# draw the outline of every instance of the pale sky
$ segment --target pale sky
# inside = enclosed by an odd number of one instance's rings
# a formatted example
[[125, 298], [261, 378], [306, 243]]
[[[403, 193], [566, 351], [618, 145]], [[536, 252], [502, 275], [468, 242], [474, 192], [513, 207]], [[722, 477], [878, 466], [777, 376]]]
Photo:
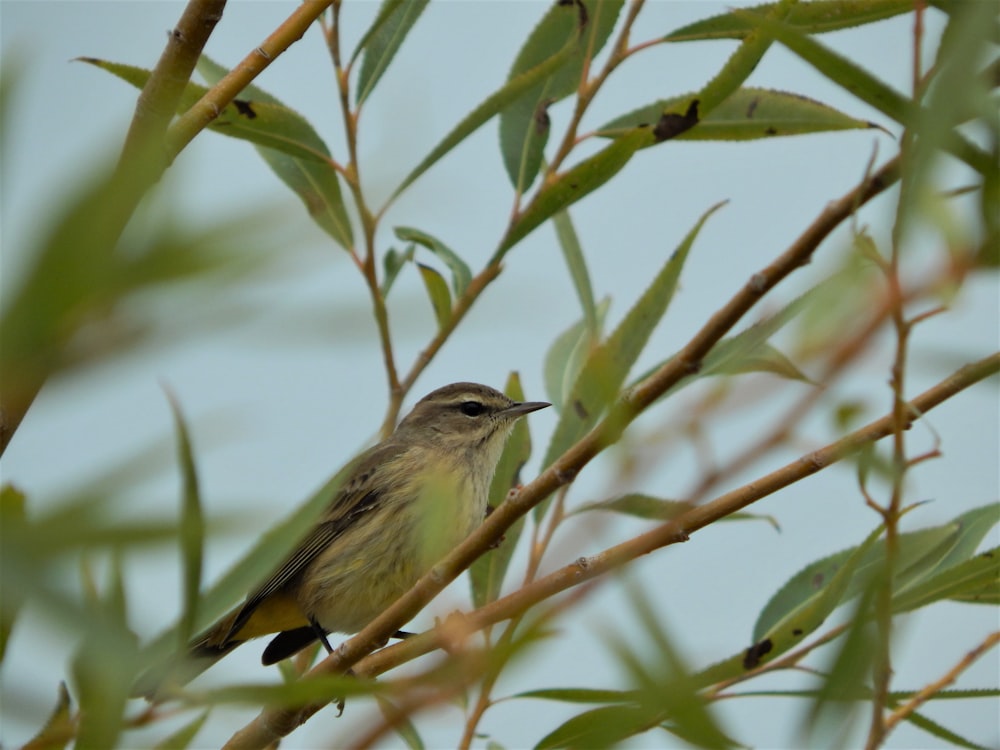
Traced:
[[[48, 382], [0, 464], [1, 477], [26, 491], [30, 510], [44, 509], [138, 446], [160, 442], [165, 469], [122, 498], [128, 513], [171, 513], [178, 503], [171, 420], [161, 383], [175, 391], [193, 430], [206, 506], [211, 514], [246, 513], [246, 534], [208, 540], [206, 583], [221, 575], [269, 525], [289, 512], [376, 434], [385, 407], [385, 380], [363, 283], [343, 252], [327, 241], [247, 143], [204, 132], [178, 160], [164, 186], [183, 220], [196, 223], [266, 205], [280, 205], [289, 231], [273, 276], [235, 294], [249, 314], [212, 325], [219, 312], [160, 307], [179, 322], [171, 340]], [[869, 130], [731, 144], [673, 142], [639, 154], [613, 182], [571, 209], [586, 254], [596, 295], [613, 299], [608, 322], [615, 326], [689, 228], [710, 205], [729, 199], [698, 237], [673, 307], [634, 371], [639, 373], [676, 349], [757, 270], [782, 251], [823, 208], [858, 182], [875, 147], [885, 160], [899, 147], [889, 135]], [[2, 204], [3, 293], [15, 287], [39, 225], [99, 156], [117, 151], [137, 94], [127, 84], [71, 58], [88, 55], [151, 68], [183, 6], [175, 2], [1, 1], [2, 52], [20, 57], [24, 74], [4, 125]], [[859, 543], [877, 521], [858, 493], [853, 469], [826, 471], [756, 504], [782, 524], [780, 535], [764, 523], [718, 524], [633, 565], [693, 669], [746, 648], [757, 612], [789, 576], [814, 559]], [[502, 82], [521, 42], [547, 7], [541, 2], [456, 0], [431, 4], [369, 102], [362, 120], [361, 157], [366, 184], [377, 204], [445, 133]], [[468, 379], [501, 387], [511, 368], [520, 371], [529, 400], [545, 399], [541, 366], [550, 342], [581, 315], [552, 227], [545, 224], [509, 254], [502, 275], [420, 379], [407, 404], [444, 383]], [[509, 215], [512, 193], [497, 151], [497, 124], [492, 121], [422, 178], [389, 213], [378, 245], [391, 245], [393, 225], [415, 226], [441, 238], [478, 270], [490, 255]], [[997, 389], [995, 381], [964, 394], [930, 415], [945, 457], [915, 470], [908, 500], [932, 500], [908, 518], [909, 529], [938, 524], [1000, 496]], [[559, 624], [560, 632], [500, 681], [499, 696], [534, 687], [624, 686], [603, 637], [638, 632], [619, 582], [610, 581]], [[55, 626], [30, 609], [17, 624], [0, 676], [3, 704], [0, 743], [22, 744], [46, 717], [75, 645], [72, 623]], [[962, 363], [993, 352], [999, 343], [996, 277], [972, 279], [949, 313], [917, 329], [910, 392], [919, 392]], [[617, 72], [585, 121], [592, 127], [644, 103], [694, 90], [711, 77], [734, 48], [730, 41], [653, 48]], [[940, 604], [899, 622], [897, 687], [918, 688], [938, 677], [997, 624], [994, 609]], [[336, 154], [343, 152], [332, 71], [318, 32], [312, 31], [257, 82], [309, 118]], [[154, 637], [179, 612], [179, 570], [173, 549], [132, 562], [128, 583], [134, 627], [143, 639]], [[616, 458], [601, 459], [582, 473], [569, 497], [577, 504], [630, 490], [676, 498], [695, 477], [694, 451], [681, 445], [655, 461], [655, 469], [625, 487], [615, 479]], [[820, 38], [904, 91], [908, 89], [912, 21], [907, 17]], [[887, 118], [828, 83], [783, 49], [772, 48], [747, 83], [801, 93], [899, 132]], [[745, 699], [716, 706], [724, 727], [753, 747], [787, 747], [794, 740], [800, 706], [792, 701]], [[289, 13], [292, 3], [231, 2], [206, 52], [226, 66], [237, 62]], [[582, 707], [516, 700], [489, 711], [481, 729], [509, 748], [530, 745]], [[720, 456], [728, 455], [808, 386], [760, 376], [744, 397], [773, 399], [707, 429]], [[434, 331], [434, 318], [416, 274], [407, 269], [389, 299], [399, 361], [404, 370]], [[634, 521], [604, 517], [568, 526], [547, 561], [549, 570], [610, 546], [647, 527]], [[838, 386], [835, 397], [868, 399], [875, 417], [887, 408], [891, 340], [885, 337], [866, 365]], [[650, 1], [632, 35], [635, 41], [660, 35], [737, 3]], [[926, 711], [987, 746], [1000, 743], [994, 702], [955, 701]], [[335, 745], [376, 710], [358, 700], [340, 721], [322, 713], [293, 735], [287, 747]], [[816, 283], [848, 236], [843, 230], [825, 244], [813, 266], [798, 272], [742, 328]], [[277, 678], [258, 664], [262, 643], [241, 648], [206, 675], [204, 685]], [[749, 481], [834, 438], [828, 419], [807, 421], [798, 450], [784, 450], [736, 481]], [[430, 748], [453, 744], [463, 720], [460, 708], [448, 707], [418, 721]], [[217, 746], [255, 712], [217, 710], [195, 746]], [[464, 577], [421, 614], [409, 629], [426, 628], [440, 614], [469, 605]], [[694, 391], [662, 405], [637, 425], [635, 437], [684, 417]], [[529, 418], [536, 450], [524, 478], [533, 477], [557, 416], [549, 409]], [[886, 239], [895, 192], [866, 207], [858, 220]], [[995, 687], [1000, 681], [997, 658], [986, 657], [964, 675], [963, 687]], [[344, 12], [348, 40], [356, 40], [378, 5], [347, 1]], [[888, 747], [934, 747], [931, 736], [903, 725], [891, 736]], [[933, 433], [920, 423], [911, 431], [914, 453], [933, 445]], [[635, 748], [662, 746], [667, 736], [650, 732], [628, 743]], [[566, 101], [550, 111], [556, 133], [570, 114]], [[798, 683], [773, 679], [749, 684], [749, 689], [783, 688]], [[944, 182], [953, 187], [969, 176], [954, 168]], [[937, 14], [929, 13], [931, 38], [941, 28]], [[931, 236], [914, 252], [933, 252]]]

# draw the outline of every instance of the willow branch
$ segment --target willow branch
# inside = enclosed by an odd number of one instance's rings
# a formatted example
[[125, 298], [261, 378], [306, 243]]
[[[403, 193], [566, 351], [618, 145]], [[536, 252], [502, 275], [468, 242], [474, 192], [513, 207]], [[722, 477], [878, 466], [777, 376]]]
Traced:
[[299, 5], [283, 23], [212, 88], [167, 130], [166, 153], [168, 160], [173, 159], [195, 136], [209, 125], [220, 113], [248, 85], [279, 56], [303, 36], [311, 24], [326, 10], [333, 0], [310, 0]]
[[[603, 575], [655, 550], [688, 539], [691, 534], [753, 503], [830, 466], [893, 433], [894, 415], [890, 413], [832, 443], [766, 475], [636, 537], [589, 557], [585, 557], [467, 615], [463, 621], [470, 632], [517, 616], [533, 606], [557, 594]], [[340, 672], [357, 663], [356, 674], [373, 676], [441, 647], [445, 640], [438, 629], [415, 636], [360, 660], [352, 657], [375, 637], [383, 637], [379, 628], [398, 627], [392, 613], [404, 606], [431, 581], [437, 580], [432, 573], [419, 581], [417, 585], [356, 636], [346, 642], [308, 673], [305, 678]], [[288, 734], [326, 704], [312, 704], [299, 709], [267, 708], [230, 739], [223, 750], [246, 750], [264, 748]], [[937, 406], [984, 379], [1000, 372], [1000, 351], [962, 368], [907, 403], [913, 419], [921, 418]], [[451, 560], [469, 546], [471, 538], [446, 559]], [[484, 525], [500, 512], [502, 506], [485, 521]]]
[[[612, 571], [633, 560], [661, 548], [687, 539], [691, 534], [780, 490], [834, 464], [893, 433], [894, 415], [889, 413], [822, 448], [809, 453], [768, 474], [720, 496], [642, 534], [589, 557], [583, 557], [509, 595], [468, 614], [465, 619], [471, 629], [480, 629], [511, 618], [554, 595]], [[962, 391], [1000, 371], [1000, 351], [983, 359], [965, 366], [907, 403], [913, 419], [919, 418]], [[442, 643], [435, 631], [429, 631], [375, 653], [358, 663], [354, 671], [369, 676], [374, 676], [439, 647]]]
[[[829, 204], [797, 240], [773, 262], [759, 272], [718, 311], [676, 356], [625, 394], [611, 408], [607, 416], [541, 474], [493, 512], [483, 524], [392, 605], [310, 671], [306, 677], [344, 672], [365, 656], [386, 643], [391, 635], [420, 611], [435, 596], [493, 545], [516, 521], [562, 486], [570, 483], [577, 473], [605, 448], [615, 442], [634, 419], [681, 380], [695, 372], [712, 347], [774, 286], [808, 261], [824, 239], [855, 210], [899, 180], [899, 159], [893, 159], [840, 199]], [[229, 740], [228, 749], [264, 747], [293, 730], [320, 707], [315, 705], [299, 709], [267, 709]], [[669, 540], [677, 541], [684, 536], [674, 524], [666, 526]], [[575, 575], [586, 576], [587, 566], [597, 558], [581, 560]], [[470, 295], [483, 270], [456, 304], [474, 299]], [[435, 341], [443, 343], [445, 330], [441, 331]], [[703, 514], [710, 505], [689, 512]], [[685, 514], [688, 521], [702, 516]], [[818, 463], [809, 474], [823, 467]]]
[[994, 631], [982, 642], [968, 653], [944, 675], [939, 679], [929, 684], [922, 689], [909, 701], [897, 709], [885, 720], [881, 736], [883, 740], [894, 729], [898, 723], [912, 715], [918, 708], [948, 686], [955, 682], [958, 676], [1000, 641], [1000, 631]]
[[[109, 179], [109, 188], [114, 196], [114, 204], [104, 225], [100, 228], [102, 240], [110, 244], [116, 243], [142, 197], [161, 176], [168, 163], [163, 150], [163, 137], [200, 54], [225, 7], [225, 0], [189, 0], [176, 26], [169, 35], [167, 44], [138, 98], [134, 114], [114, 173]], [[31, 374], [13, 387], [8, 384], [0, 404], [0, 455], [2, 455], [48, 375], [48, 371]]]

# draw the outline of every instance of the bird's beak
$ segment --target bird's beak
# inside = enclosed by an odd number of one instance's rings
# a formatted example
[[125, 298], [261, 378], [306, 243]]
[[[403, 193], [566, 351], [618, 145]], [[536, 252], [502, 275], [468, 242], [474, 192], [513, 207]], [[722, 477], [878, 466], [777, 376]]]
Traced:
[[516, 418], [541, 409], [551, 406], [549, 402], [518, 402], [505, 409], [501, 412], [504, 416], [508, 416]]

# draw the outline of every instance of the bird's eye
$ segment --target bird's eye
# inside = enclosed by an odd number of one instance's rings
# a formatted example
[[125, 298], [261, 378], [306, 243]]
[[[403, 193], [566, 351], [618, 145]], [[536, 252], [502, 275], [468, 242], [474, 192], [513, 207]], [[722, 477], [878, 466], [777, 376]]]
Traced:
[[474, 401], [467, 401], [460, 404], [459, 408], [462, 413], [467, 416], [473, 417], [481, 415], [485, 410], [484, 404]]

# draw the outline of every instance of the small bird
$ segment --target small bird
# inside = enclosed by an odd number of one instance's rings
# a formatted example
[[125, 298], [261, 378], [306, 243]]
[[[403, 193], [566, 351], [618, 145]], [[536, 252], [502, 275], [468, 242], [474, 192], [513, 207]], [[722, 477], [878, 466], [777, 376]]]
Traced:
[[136, 693], [154, 698], [165, 684], [181, 686], [245, 641], [277, 632], [264, 651], [261, 662], [266, 665], [277, 663], [318, 640], [330, 651], [327, 633], [357, 633], [412, 586], [430, 568], [471, 533], [485, 518], [491, 482], [503, 449], [517, 419], [551, 404], [544, 402], [516, 402], [489, 386], [462, 382], [445, 386], [422, 398], [389, 437], [360, 456], [323, 516], [278, 568], [237, 607], [189, 644], [189, 661], [180, 667], [140, 678]]

